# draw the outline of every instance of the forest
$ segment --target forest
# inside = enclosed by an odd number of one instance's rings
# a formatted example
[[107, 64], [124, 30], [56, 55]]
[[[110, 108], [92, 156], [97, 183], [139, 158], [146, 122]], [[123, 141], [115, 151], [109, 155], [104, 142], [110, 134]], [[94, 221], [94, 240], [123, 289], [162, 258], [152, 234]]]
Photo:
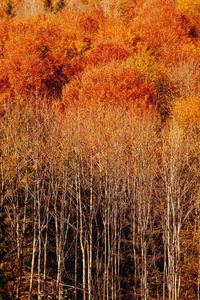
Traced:
[[0, 300], [24, 299], [29, 300], [183, 300], [200, 300], [200, 4], [199, 0], [0, 0]]

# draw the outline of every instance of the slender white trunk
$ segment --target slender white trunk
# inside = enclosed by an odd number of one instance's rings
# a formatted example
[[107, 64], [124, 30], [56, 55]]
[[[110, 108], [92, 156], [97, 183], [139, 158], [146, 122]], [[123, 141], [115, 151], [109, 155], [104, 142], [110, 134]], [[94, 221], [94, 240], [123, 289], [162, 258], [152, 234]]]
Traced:
[[55, 199], [54, 200], [54, 217], [55, 221], [56, 239], [56, 247], [57, 265], [57, 271], [56, 288], [56, 292], [58, 295], [58, 299], [59, 297], [60, 288], [61, 272], [61, 227], [59, 230], [58, 217], [59, 213], [57, 209], [58, 201], [58, 190], [59, 188], [56, 183], [56, 186], [53, 187], [55, 188], [54, 195]]
[[75, 275], [74, 283], [75, 291], [74, 300], [77, 300], [77, 286], [78, 282], [77, 278], [78, 272], [78, 211], [77, 214], [77, 232], [74, 234], [76, 234], [75, 241], [75, 272], [74, 277]]
[[92, 245], [93, 225], [93, 162], [92, 153], [91, 155], [90, 172], [91, 179], [90, 180], [90, 214], [89, 219], [90, 217], [89, 232], [89, 243], [88, 260], [88, 300], [91, 300], [92, 294]]
[[198, 268], [198, 277], [197, 290], [198, 300], [200, 300], [200, 201], [198, 198], [198, 204], [197, 209], [198, 215], [197, 219], [198, 225], [198, 239], [199, 253]]
[[82, 262], [83, 274], [82, 278], [83, 286], [83, 300], [86, 300], [86, 259], [85, 246], [83, 230], [83, 216], [82, 205], [81, 194], [80, 179], [78, 175], [78, 177], [76, 176], [75, 180], [76, 190], [77, 204], [79, 208], [79, 215], [80, 233], [80, 243], [82, 255]]
[[49, 215], [49, 199], [50, 195], [48, 195], [47, 205], [46, 210], [46, 221], [45, 232], [44, 249], [44, 263], [43, 280], [43, 290], [45, 294], [46, 292], [46, 287], [47, 271], [47, 252], [48, 236], [48, 231]]
[[107, 280], [107, 246], [107, 235], [108, 237], [107, 230], [108, 223], [107, 216], [107, 212], [108, 206], [107, 208], [108, 202], [107, 204], [108, 198], [108, 182], [107, 173], [107, 169], [106, 167], [106, 171], [105, 188], [105, 207], [103, 213], [104, 232], [104, 264], [103, 281], [103, 300], [107, 299], [106, 298], [107, 290], [106, 292]]
[[41, 298], [41, 250], [42, 252], [41, 246], [42, 248], [41, 241], [41, 228], [40, 211], [40, 199], [38, 199], [38, 300], [42, 299]]
[[30, 278], [29, 289], [29, 293], [28, 300], [31, 300], [32, 291], [33, 285], [34, 269], [35, 263], [36, 247], [37, 247], [36, 242], [37, 237], [36, 232], [36, 200], [34, 196], [33, 202], [34, 200], [33, 217], [33, 238], [32, 253], [31, 270]]

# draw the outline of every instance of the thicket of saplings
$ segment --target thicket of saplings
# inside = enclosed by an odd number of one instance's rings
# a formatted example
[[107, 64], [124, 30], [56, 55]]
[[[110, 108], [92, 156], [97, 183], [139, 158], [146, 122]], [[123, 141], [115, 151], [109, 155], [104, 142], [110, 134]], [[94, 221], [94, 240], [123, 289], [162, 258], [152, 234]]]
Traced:
[[[116, 1], [116, 7], [107, 1], [70, 1], [72, 8], [55, 15], [49, 13], [56, 9], [51, 4], [64, 1], [35, 1], [22, 2], [16, 11], [8, 4], [16, 1], [0, 1], [6, 13], [18, 17], [10, 18], [1, 13], [0, 20], [0, 257], [0, 299], [7, 300], [17, 299], [126, 300], [155, 299], [159, 300], [200, 299], [200, 199], [199, 172], [200, 168], [199, 127], [200, 114], [199, 101], [199, 1]], [[46, 2], [48, 14], [29, 17], [33, 10], [38, 10], [40, 2]], [[88, 9], [90, 3], [96, 7]], [[83, 7], [79, 12], [76, 7]]]
[[164, 127], [160, 124], [158, 116], [152, 113], [134, 114], [132, 108], [100, 106], [86, 109], [68, 109], [64, 117], [55, 114], [52, 107], [37, 105], [36, 99], [36, 107], [18, 104], [15, 109], [8, 110], [1, 120], [1, 205], [0, 240], [1, 258], [0, 289], [1, 299], [164, 299], [199, 299], [199, 213], [199, 145], [197, 128], [189, 126], [183, 130], [173, 117]]

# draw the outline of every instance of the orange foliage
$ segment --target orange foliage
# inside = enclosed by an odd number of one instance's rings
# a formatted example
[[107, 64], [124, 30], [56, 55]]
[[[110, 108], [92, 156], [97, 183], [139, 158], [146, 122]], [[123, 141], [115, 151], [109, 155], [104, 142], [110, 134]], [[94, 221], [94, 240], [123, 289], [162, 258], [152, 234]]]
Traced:
[[105, 19], [105, 18], [101, 10], [91, 9], [93, 10], [91, 10], [87, 12], [79, 12], [77, 25], [85, 32], [90, 34], [92, 35], [97, 33], [99, 28], [100, 23], [104, 21]]
[[70, 26], [66, 26], [66, 20], [70, 20], [70, 15], [66, 13], [58, 18], [51, 16], [38, 16], [26, 19], [18, 17], [9, 23], [9, 31], [6, 24], [1, 25], [0, 38], [2, 57], [0, 61], [0, 81], [7, 83], [0, 87], [0, 91], [3, 92], [5, 88], [9, 89], [10, 95], [14, 93], [21, 96], [26, 95], [29, 93], [45, 94], [49, 96], [60, 96], [63, 84], [68, 82], [71, 78], [78, 70], [79, 66], [77, 62], [84, 52], [90, 48], [91, 40], [89, 36], [76, 29], [76, 20], [74, 21], [72, 15], [71, 19], [75, 22]]
[[0, 52], [1, 56], [0, 63], [0, 101], [11, 97], [26, 98], [28, 94], [35, 95], [46, 95], [51, 100], [55, 97], [62, 97], [63, 86], [67, 85], [64, 90], [63, 103], [87, 102], [96, 103], [102, 102], [129, 106], [133, 103], [144, 108], [150, 103], [154, 103], [156, 98], [153, 85], [159, 85], [159, 90], [163, 78], [158, 71], [162, 69], [164, 74], [169, 74], [174, 86], [176, 81], [172, 77], [176, 75], [173, 66], [191, 55], [195, 58], [199, 57], [199, 48], [193, 37], [189, 19], [171, 0], [148, 0], [144, 1], [134, 0], [117, 0], [107, 16], [101, 5], [92, 8], [88, 3], [87, 10], [78, 11], [67, 9], [55, 15], [48, 14], [40, 16], [34, 16], [27, 18], [18, 17], [14, 18], [2, 17], [0, 21]]
[[113, 61], [105, 65], [101, 65], [97, 67], [91, 67], [86, 69], [85, 72], [65, 86], [63, 93], [63, 102], [66, 107], [70, 105], [79, 107], [98, 106], [99, 104], [108, 105], [120, 105], [128, 108], [134, 105], [136, 109], [145, 109], [155, 103], [156, 99], [154, 87], [145, 81], [135, 69], [128, 67], [122, 62]]
[[98, 33], [97, 37], [97, 41], [111, 42], [125, 44], [126, 46], [126, 41], [132, 33], [130, 30], [130, 29], [126, 24], [123, 19], [117, 18], [110, 16], [112, 17], [109, 17], [105, 18], [104, 22], [103, 22], [100, 24]]
[[172, 1], [168, 0], [147, 0], [142, 7], [137, 17], [133, 21], [131, 27], [135, 33], [135, 37], [134, 44], [129, 46], [140, 50], [142, 49], [150, 51], [156, 56], [161, 58], [162, 62], [168, 63], [175, 60], [181, 56], [183, 52], [183, 44], [191, 43], [192, 37], [190, 29], [189, 22], [184, 14], [178, 10], [177, 6]]
[[111, 42], [104, 42], [96, 45], [89, 53], [85, 59], [86, 59], [87, 63], [95, 65], [105, 63], [107, 63], [113, 60], [122, 60], [128, 58], [130, 54], [129, 53], [122, 44]]

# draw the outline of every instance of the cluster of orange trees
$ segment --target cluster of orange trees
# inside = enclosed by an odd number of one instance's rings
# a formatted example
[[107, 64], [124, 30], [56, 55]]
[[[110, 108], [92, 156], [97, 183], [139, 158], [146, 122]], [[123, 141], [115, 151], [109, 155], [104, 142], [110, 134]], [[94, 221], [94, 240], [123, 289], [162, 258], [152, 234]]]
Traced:
[[83, 0], [58, 1], [35, 0], [23, 1], [0, 0], [0, 299], [10, 300], [17, 299], [66, 299], [101, 300], [155, 299], [159, 300], [200, 299], [200, 141], [199, 137], [200, 123], [200, 6], [198, 0]]

